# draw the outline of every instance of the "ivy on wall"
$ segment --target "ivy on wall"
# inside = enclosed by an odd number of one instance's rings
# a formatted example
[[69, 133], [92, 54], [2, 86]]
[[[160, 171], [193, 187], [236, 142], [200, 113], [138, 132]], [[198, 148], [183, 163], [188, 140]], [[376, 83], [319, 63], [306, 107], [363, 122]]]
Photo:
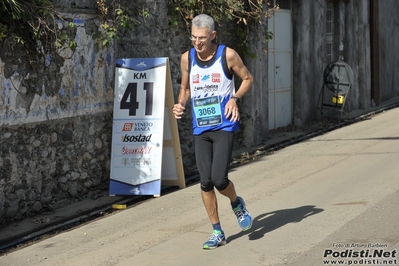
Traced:
[[37, 41], [41, 41], [45, 45], [47, 44], [55, 33], [55, 26], [46, 22], [51, 19], [55, 20], [55, 11], [52, 4], [49, 0], [0, 0], [0, 41], [2, 41], [8, 37], [12, 39], [17, 43], [25, 45], [35, 45]]
[[[234, 31], [238, 38], [240, 43], [239, 47], [235, 47], [246, 55], [254, 58], [256, 55], [250, 51], [248, 43], [249, 29], [248, 25], [255, 23], [261, 23], [262, 19], [272, 17], [274, 13], [279, 10], [279, 5], [271, 6], [268, 1], [260, 0], [207, 0], [172, 0], [170, 3], [170, 22], [172, 26], [178, 26], [182, 19], [187, 27], [188, 32], [191, 32], [190, 23], [191, 21], [196, 15], [205, 13], [211, 16], [219, 26], [224, 22], [234, 22], [235, 26]], [[264, 42], [269, 41], [273, 36], [272, 32], [267, 32]]]
[[[14, 42], [36, 48], [40, 45], [39, 52], [46, 52], [67, 44], [73, 50], [76, 46], [74, 39], [74, 21], [68, 21], [68, 28], [60, 30], [57, 24], [64, 19], [58, 14], [50, 0], [0, 0], [0, 42], [9, 36]], [[235, 22], [236, 27], [235, 31], [241, 41], [244, 52], [248, 44], [249, 24], [258, 23], [265, 17], [270, 17], [278, 10], [278, 6], [272, 7], [263, 0], [170, 0], [168, 3], [171, 26], [178, 26], [182, 23], [189, 28], [190, 22], [196, 14], [206, 13], [213, 17], [217, 24], [227, 21]], [[123, 35], [126, 29], [140, 25], [140, 18], [146, 19], [149, 15], [149, 10], [133, 1], [129, 3], [129, 7], [123, 5], [121, 0], [95, 0], [101, 22], [100, 29], [92, 36], [103, 46], [109, 46], [111, 41]], [[266, 37], [265, 42], [272, 37], [270, 32]]]
[[[233, 20], [238, 24], [242, 24], [246, 25], [252, 22], [259, 22], [264, 17], [268, 18], [272, 16], [274, 12], [278, 10], [278, 5], [270, 8], [270, 3], [264, 3], [264, 0], [248, 0], [244, 1], [240, 0], [186, 0], [171, 0], [170, 4], [175, 14], [171, 13], [171, 25], [178, 25], [178, 18], [176, 14], [180, 15], [188, 25], [191, 20], [198, 14], [205, 13], [209, 15], [219, 24], [225, 21]], [[266, 5], [266, 9], [264, 9], [264, 5]]]
[[101, 27], [102, 31], [95, 34], [94, 38], [98, 40], [104, 46], [108, 46], [112, 40], [117, 38], [123, 35], [125, 29], [131, 28], [140, 25], [139, 17], [144, 19], [149, 16], [149, 12], [148, 8], [142, 7], [134, 3], [135, 2], [130, 3], [130, 8], [122, 5], [120, 0], [114, 0], [111, 5], [109, 1], [103, 0], [97, 0], [97, 7], [101, 15], [102, 21]]
[[[65, 20], [58, 13], [50, 0], [0, 0], [0, 42], [7, 38], [11, 39], [17, 44], [21, 44], [28, 47], [29, 50], [40, 48], [37, 52], [42, 52], [49, 51], [67, 44], [73, 50], [76, 46], [76, 42], [74, 41], [75, 31], [74, 32], [75, 25], [73, 21], [67, 21], [68, 29], [60, 29], [57, 25]], [[123, 33], [123, 29], [136, 26], [140, 24], [138, 17], [146, 18], [149, 14], [148, 9], [136, 6], [132, 4], [133, 8], [123, 7], [120, 0], [106, 1], [108, 0], [96, 0], [96, 4], [101, 23], [99, 31], [93, 34], [93, 38], [99, 41], [102, 46], [109, 46], [111, 41], [119, 37]]]

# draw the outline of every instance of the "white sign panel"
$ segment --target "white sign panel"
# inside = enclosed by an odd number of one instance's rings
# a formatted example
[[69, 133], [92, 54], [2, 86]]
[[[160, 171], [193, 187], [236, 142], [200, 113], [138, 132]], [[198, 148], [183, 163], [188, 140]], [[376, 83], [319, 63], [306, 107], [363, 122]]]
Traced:
[[112, 145], [110, 187], [109, 191], [111, 195], [160, 195], [162, 163], [164, 122], [165, 102], [165, 87], [168, 58], [137, 58], [133, 59], [116, 59], [115, 80], [115, 95], [114, 103]]

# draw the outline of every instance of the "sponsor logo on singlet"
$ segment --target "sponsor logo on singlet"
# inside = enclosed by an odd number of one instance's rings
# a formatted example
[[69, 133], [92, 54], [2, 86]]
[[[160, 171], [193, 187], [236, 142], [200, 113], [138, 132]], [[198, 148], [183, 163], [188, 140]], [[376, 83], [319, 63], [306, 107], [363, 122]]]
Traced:
[[213, 84], [212, 85], [196, 86], [195, 85], [193, 91], [198, 91], [200, 90], [204, 92], [205, 93], [213, 92], [218, 91], [219, 85]]
[[201, 80], [202, 81], [206, 81], [210, 80], [210, 75], [208, 74], [209, 75], [204, 75]]
[[194, 74], [196, 75], [192, 75], [192, 79], [194, 84], [198, 84], [200, 81], [199, 74]]
[[221, 76], [220, 73], [212, 73], [212, 77], [211, 79], [213, 83], [220, 83]]

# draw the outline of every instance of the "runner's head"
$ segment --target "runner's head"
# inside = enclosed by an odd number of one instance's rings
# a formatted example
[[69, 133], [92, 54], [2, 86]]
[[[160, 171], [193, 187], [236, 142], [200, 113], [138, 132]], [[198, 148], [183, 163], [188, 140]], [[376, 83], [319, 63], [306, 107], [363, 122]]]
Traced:
[[213, 18], [205, 14], [202, 14], [195, 17], [192, 22], [192, 30], [190, 38], [194, 47], [198, 53], [206, 52], [207, 49], [211, 47], [211, 42], [216, 38], [215, 24]]

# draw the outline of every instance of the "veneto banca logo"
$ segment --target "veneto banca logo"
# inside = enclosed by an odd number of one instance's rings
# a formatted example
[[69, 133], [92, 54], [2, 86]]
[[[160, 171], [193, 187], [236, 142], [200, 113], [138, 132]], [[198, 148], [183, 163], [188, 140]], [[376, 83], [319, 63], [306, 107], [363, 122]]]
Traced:
[[128, 132], [132, 131], [134, 123], [124, 123], [124, 125], [122, 129], [122, 131], [128, 131]]

